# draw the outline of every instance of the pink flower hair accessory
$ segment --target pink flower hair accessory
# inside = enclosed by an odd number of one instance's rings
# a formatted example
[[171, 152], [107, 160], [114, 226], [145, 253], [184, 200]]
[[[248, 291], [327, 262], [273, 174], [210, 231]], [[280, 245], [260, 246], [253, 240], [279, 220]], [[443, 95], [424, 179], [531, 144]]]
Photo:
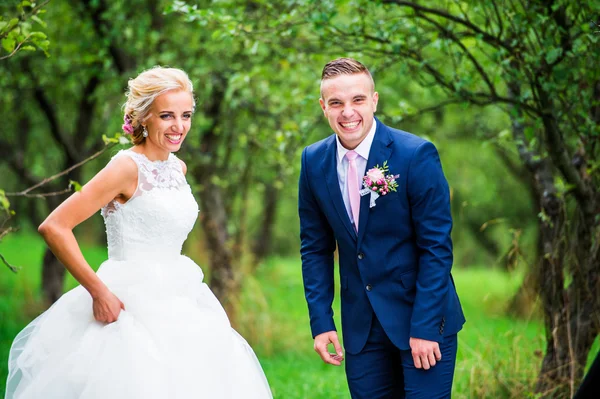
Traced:
[[124, 124], [122, 125], [122, 129], [125, 134], [131, 135], [134, 133], [134, 129], [132, 125], [132, 120], [130, 116], [126, 114], [124, 117]]

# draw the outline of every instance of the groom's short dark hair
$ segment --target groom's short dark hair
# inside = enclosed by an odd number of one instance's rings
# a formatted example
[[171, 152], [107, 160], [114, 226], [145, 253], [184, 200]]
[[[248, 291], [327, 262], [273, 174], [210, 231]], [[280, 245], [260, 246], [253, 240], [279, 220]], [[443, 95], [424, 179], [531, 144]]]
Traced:
[[321, 83], [325, 80], [334, 78], [341, 75], [350, 75], [363, 73], [367, 75], [373, 83], [373, 91], [374, 89], [374, 82], [371, 74], [365, 65], [358, 61], [352, 58], [346, 58], [344, 57], [335, 59], [327, 63], [324, 67], [322, 72]]
[[372, 78], [370, 73], [368, 69], [363, 64], [356, 60], [352, 58], [337, 58], [327, 63], [324, 67], [322, 73], [322, 80], [330, 79], [340, 75], [349, 75], [353, 74], [364, 73]]

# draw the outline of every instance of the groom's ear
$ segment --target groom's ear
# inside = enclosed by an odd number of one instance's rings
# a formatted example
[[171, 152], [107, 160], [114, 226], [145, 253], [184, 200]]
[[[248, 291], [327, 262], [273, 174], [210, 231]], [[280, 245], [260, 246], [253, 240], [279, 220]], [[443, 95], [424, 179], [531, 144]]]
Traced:
[[377, 111], [377, 107], [379, 98], [378, 92], [374, 92], [373, 97], [373, 101], [374, 107], [373, 112], [375, 112]]
[[324, 100], [321, 98], [319, 98], [319, 102], [322, 109], [325, 115], [326, 108], [326, 105]]

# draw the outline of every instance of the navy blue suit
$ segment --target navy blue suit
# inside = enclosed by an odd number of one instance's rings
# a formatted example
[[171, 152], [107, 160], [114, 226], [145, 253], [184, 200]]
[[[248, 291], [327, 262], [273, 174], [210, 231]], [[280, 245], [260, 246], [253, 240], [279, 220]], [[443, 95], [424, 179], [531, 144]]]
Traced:
[[[397, 191], [378, 198], [375, 207], [369, 208], [369, 195], [361, 197], [358, 234], [353, 228], [342, 199], [336, 168], [336, 139], [333, 135], [306, 148], [303, 153], [299, 187], [299, 208], [303, 278], [313, 337], [324, 332], [335, 330], [332, 307], [334, 292], [334, 252], [337, 244], [340, 269], [343, 340], [348, 362], [351, 356], [371, 351], [372, 341], [384, 341], [410, 357], [409, 337], [440, 342], [453, 341], [455, 357], [456, 335], [465, 321], [450, 271], [452, 266], [451, 219], [449, 191], [437, 151], [433, 144], [409, 133], [387, 127], [377, 120], [377, 127], [367, 163], [367, 170], [386, 161], [391, 174], [399, 174]], [[369, 387], [369, 377], [363, 378], [354, 389], [348, 363], [347, 370], [351, 391], [356, 398], [397, 397], [390, 394], [374, 395], [375, 387]], [[394, 378], [403, 378], [406, 384], [415, 384], [399, 369]], [[399, 359], [397, 367], [404, 370], [404, 361]], [[430, 371], [418, 370], [420, 376]], [[372, 384], [383, 384], [375, 378]]]

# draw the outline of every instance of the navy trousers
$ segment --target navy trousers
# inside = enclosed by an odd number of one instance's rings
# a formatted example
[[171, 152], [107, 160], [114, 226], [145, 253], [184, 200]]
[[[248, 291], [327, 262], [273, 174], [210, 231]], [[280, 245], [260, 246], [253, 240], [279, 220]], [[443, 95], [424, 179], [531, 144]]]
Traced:
[[442, 358], [436, 365], [428, 370], [415, 368], [413, 359], [410, 350], [400, 350], [390, 341], [376, 316], [374, 314], [369, 337], [365, 346], [361, 352], [353, 355], [346, 353], [345, 366], [350, 391], [353, 399], [443, 399], [450, 398], [457, 350], [457, 338], [456, 334], [446, 337], [440, 347]]

